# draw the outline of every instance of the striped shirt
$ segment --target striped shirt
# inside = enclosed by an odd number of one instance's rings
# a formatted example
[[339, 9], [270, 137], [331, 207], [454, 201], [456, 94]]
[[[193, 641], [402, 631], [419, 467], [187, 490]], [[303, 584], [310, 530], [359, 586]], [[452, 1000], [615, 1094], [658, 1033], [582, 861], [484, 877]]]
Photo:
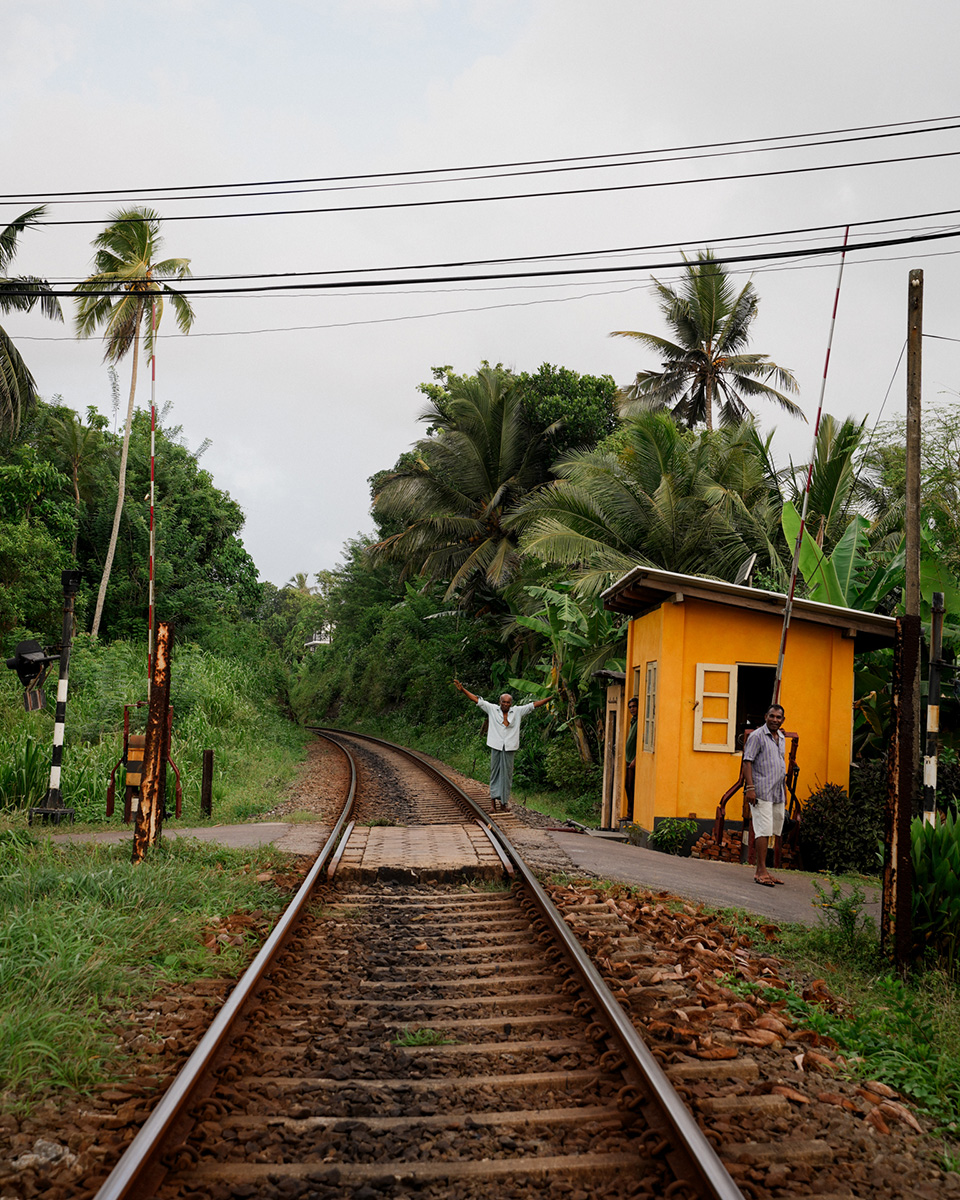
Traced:
[[764, 725], [752, 731], [747, 737], [743, 754], [743, 761], [751, 763], [756, 799], [777, 804], [785, 804], [785, 736], [779, 729], [774, 735]]

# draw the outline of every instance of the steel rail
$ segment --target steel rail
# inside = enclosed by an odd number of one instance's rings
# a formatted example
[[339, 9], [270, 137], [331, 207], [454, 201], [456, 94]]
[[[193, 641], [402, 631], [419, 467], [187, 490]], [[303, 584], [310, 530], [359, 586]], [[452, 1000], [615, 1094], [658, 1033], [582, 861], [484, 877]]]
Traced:
[[296, 922], [340, 837], [354, 804], [356, 788], [356, 768], [351, 756], [332, 739], [328, 739], [346, 755], [350, 768], [350, 785], [344, 807], [334, 828], [305, 879], [261, 949], [248, 967], [202, 1039], [97, 1193], [94, 1200], [141, 1200], [154, 1192], [142, 1190], [149, 1176], [156, 1170], [155, 1159], [164, 1139], [186, 1107], [240, 1014]]
[[293, 900], [189, 1059], [96, 1195], [95, 1200], [141, 1200], [152, 1193], [142, 1187], [157, 1169], [154, 1161], [164, 1139], [178, 1119], [231, 1030], [233, 1024], [300, 915], [301, 910], [340, 839], [355, 800], [356, 768], [350, 753], [335, 739], [337, 734], [382, 744], [417, 762], [452, 789], [475, 815], [514, 865], [548, 927], [560, 943], [568, 960], [578, 973], [595, 1008], [625, 1052], [671, 1130], [673, 1144], [689, 1157], [705, 1200], [744, 1200], [742, 1194], [636, 1029], [516, 848], [483, 808], [461, 788], [417, 752], [371, 736], [315, 727], [313, 731], [337, 746], [349, 758], [351, 777], [348, 799], [334, 829]]
[[[489, 815], [453, 781], [444, 776], [447, 782], [481, 816], [493, 839], [498, 840], [512, 860], [523, 883], [529, 890], [548, 926], [561, 943], [568, 958], [584, 980], [594, 1005], [630, 1058], [672, 1131], [675, 1146], [687, 1155], [696, 1172], [703, 1195], [710, 1200], [744, 1200], [743, 1195], [652, 1053], [541, 885], [502, 829], [490, 820]], [[417, 752], [365, 735], [349, 735], [387, 745], [418, 761], [435, 773], [441, 774]]]

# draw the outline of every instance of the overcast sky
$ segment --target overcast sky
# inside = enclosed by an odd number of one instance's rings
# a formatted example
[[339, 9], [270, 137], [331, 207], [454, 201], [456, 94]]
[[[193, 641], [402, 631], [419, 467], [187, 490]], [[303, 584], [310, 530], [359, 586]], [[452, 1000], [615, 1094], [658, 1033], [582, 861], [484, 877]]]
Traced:
[[[41, 7], [0, 0], [3, 170], [0, 225], [57, 193], [98, 191], [93, 199], [49, 206], [50, 227], [24, 234], [14, 270], [72, 283], [90, 271], [91, 240], [119, 206], [152, 203], [164, 218], [165, 253], [190, 259], [196, 277], [330, 270], [355, 284], [369, 268], [393, 268], [383, 278], [410, 278], [416, 265], [660, 246], [631, 256], [565, 260], [562, 266], [624, 264], [630, 271], [566, 279], [417, 284], [195, 298], [195, 330], [184, 339], [166, 316], [157, 357], [157, 398], [192, 449], [213, 439], [201, 462], [246, 511], [244, 542], [264, 578], [277, 583], [335, 565], [345, 539], [372, 531], [367, 477], [392, 463], [421, 433], [419, 384], [441, 363], [469, 373], [484, 359], [532, 372], [544, 361], [628, 383], [639, 368], [658, 365], [635, 344], [607, 336], [617, 328], [666, 333], [649, 287], [650, 267], [706, 245], [748, 253], [839, 243], [849, 221], [859, 241], [951, 228], [957, 216], [925, 217], [960, 205], [957, 130], [844, 144], [471, 182], [464, 180], [209, 200], [211, 186], [354, 176], [641, 152], [941, 118], [960, 113], [956, 63], [960, 9], [954, 0], [726, 0], [668, 4], [637, 0], [183, 0], [47, 0]], [[903, 367], [890, 387], [905, 338], [908, 272], [916, 265], [925, 275], [925, 406], [960, 388], [959, 343], [960, 310], [959, 239], [848, 255], [826, 395], [826, 411], [875, 419], [896, 417], [904, 408]], [[805, 413], [816, 414], [839, 258], [761, 263], [752, 277], [762, 299], [752, 347], [795, 372]], [[101, 343], [73, 341], [71, 304], [66, 327], [33, 315], [4, 318], [46, 397], [112, 412]], [[177, 220], [186, 217], [559, 191], [573, 195], [347, 212]], [[780, 458], [806, 459], [811, 429], [765, 405], [756, 411], [763, 428], [777, 427]], [[636, 185], [919, 155], [947, 155], [922, 161], [658, 187]], [[142, 369], [137, 400], [149, 405], [149, 375]], [[130, 382], [127, 360], [118, 369], [125, 399]]]

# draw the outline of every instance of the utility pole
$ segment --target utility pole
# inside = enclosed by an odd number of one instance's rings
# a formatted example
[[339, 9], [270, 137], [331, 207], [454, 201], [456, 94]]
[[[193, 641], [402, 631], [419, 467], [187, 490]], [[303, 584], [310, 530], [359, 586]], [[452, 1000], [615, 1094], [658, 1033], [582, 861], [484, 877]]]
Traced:
[[895, 727], [888, 759], [888, 796], [881, 938], [885, 950], [902, 974], [909, 960], [912, 929], [911, 899], [912, 895], [911, 831], [917, 770], [919, 765], [920, 607], [920, 456], [923, 271], [915, 268], [909, 274], [908, 297], [905, 495], [905, 567], [904, 616], [898, 619], [896, 657], [892, 686]]

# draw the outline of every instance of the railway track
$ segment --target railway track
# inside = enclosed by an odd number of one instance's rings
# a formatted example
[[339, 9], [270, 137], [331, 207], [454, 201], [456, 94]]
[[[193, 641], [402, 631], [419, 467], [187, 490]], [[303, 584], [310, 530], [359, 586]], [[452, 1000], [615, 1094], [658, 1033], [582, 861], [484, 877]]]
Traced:
[[[742, 1195], [606, 985], [499, 826], [477, 803], [415, 755], [354, 738], [336, 737], [351, 760], [353, 784], [335, 828], [293, 902], [186, 1065], [99, 1191], [97, 1199], [200, 1197], [436, 1197], [667, 1197], [739, 1200]], [[426, 867], [407, 882], [348, 869], [343, 849], [362, 822], [401, 820], [423, 828], [469, 828], [496, 848], [496, 879], [451, 881]], [[367, 824], [370, 833], [399, 827]]]

